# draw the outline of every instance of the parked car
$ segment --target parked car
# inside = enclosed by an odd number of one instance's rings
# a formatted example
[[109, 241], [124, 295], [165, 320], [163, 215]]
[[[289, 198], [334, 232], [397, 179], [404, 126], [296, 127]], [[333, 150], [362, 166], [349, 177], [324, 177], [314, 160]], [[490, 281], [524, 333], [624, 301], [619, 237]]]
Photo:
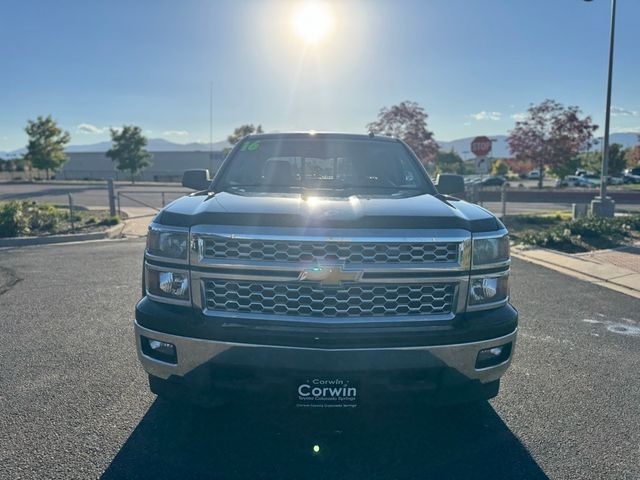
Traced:
[[608, 176], [607, 179], [607, 184], [612, 185], [621, 185], [625, 182], [624, 181], [623, 177], [618, 177]]
[[575, 173], [575, 177], [576, 176], [595, 175], [595, 172], [584, 169], [577, 169]]
[[477, 183], [479, 183], [481, 179], [480, 176], [476, 175], [466, 175], [468, 176], [464, 176], [464, 184], [467, 185], [471, 185]]
[[583, 181], [580, 176], [576, 175], [570, 175], [556, 181], [556, 187], [573, 187], [582, 186]]
[[247, 136], [233, 148], [213, 181], [206, 170], [186, 170], [182, 184], [197, 191], [164, 207], [150, 224], [143, 264], [143, 298], [136, 304], [134, 325], [138, 356], [149, 376], [150, 390], [163, 397], [215, 404], [240, 401], [248, 396], [273, 393], [273, 399], [300, 407], [350, 407], [371, 402], [374, 396], [394, 392], [437, 404], [480, 400], [497, 396], [501, 376], [508, 370], [516, 344], [518, 312], [509, 304], [509, 237], [504, 225], [487, 210], [451, 196], [465, 190], [461, 176], [441, 175], [434, 186], [410, 147], [396, 139], [369, 135], [281, 133]]
[[490, 176], [482, 178], [478, 183], [484, 187], [501, 186], [506, 183], [506, 179], [504, 177], [500, 176]]
[[640, 167], [635, 167], [637, 168], [633, 168], [625, 170], [623, 177], [623, 182], [627, 184], [636, 183], [640, 183]]
[[530, 179], [539, 179], [541, 176], [540, 170], [536, 170], [538, 169], [534, 170], [533, 170], [527, 174], [527, 178]]
[[581, 178], [583, 180], [584, 184], [579, 186], [592, 187], [596, 187], [600, 185], [601, 181], [601, 180], [600, 176], [593, 174], [589, 173], [587, 174], [582, 175], [578, 178]]
[[591, 188], [595, 187], [599, 185], [599, 179], [596, 175], [597, 181], [588, 175], [570, 175], [562, 179], [556, 181], [556, 187], [584, 187]]

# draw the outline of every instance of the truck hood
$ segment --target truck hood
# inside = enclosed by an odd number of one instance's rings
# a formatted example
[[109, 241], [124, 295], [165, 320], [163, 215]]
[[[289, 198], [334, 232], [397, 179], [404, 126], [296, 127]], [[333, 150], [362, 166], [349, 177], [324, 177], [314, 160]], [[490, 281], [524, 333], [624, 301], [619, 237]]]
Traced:
[[409, 197], [385, 198], [362, 195], [354, 195], [347, 197], [307, 197], [302, 195], [270, 194], [239, 194], [222, 192], [214, 195], [198, 195], [183, 197], [171, 203], [156, 217], [155, 222], [168, 225], [189, 226], [206, 224], [223, 225], [345, 228], [462, 228], [471, 231], [493, 231], [501, 227], [500, 223], [491, 213], [480, 207], [454, 198], [428, 194]]

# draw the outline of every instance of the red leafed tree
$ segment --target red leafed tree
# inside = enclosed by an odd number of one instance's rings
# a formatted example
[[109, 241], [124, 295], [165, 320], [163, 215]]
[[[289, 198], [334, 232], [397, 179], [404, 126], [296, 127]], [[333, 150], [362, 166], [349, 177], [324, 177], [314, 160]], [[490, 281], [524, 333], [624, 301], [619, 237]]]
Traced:
[[530, 161], [537, 165], [541, 172], [538, 187], [542, 189], [542, 176], [545, 165], [553, 168], [569, 161], [578, 154], [591, 146], [594, 131], [599, 127], [592, 122], [590, 115], [582, 118], [580, 109], [576, 106], [565, 106], [553, 100], [548, 99], [537, 105], [530, 105], [526, 119], [518, 121], [508, 137], [508, 142], [511, 153], [520, 161]]
[[396, 105], [389, 107], [383, 107], [378, 114], [378, 119], [374, 122], [368, 124], [367, 128], [369, 132], [395, 137], [404, 141], [411, 147], [419, 159], [425, 164], [432, 162], [438, 152], [439, 148], [437, 143], [433, 138], [433, 133], [427, 127], [427, 120], [428, 116], [424, 109], [418, 103], [410, 101], [404, 101]]
[[[631, 168], [640, 167], [640, 144], [628, 149], [625, 158], [627, 167]], [[638, 140], [640, 143], [640, 135], [638, 135]]]

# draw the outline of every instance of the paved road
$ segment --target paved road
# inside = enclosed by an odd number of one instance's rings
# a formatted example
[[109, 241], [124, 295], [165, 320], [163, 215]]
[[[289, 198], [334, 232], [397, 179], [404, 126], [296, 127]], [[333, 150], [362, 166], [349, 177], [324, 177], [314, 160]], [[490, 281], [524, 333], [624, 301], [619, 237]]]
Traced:
[[[91, 184], [82, 185], [46, 184], [18, 184], [0, 183], [0, 201], [18, 199], [67, 204], [69, 191], [73, 195], [75, 204], [91, 208], [108, 208], [108, 199], [106, 186]], [[165, 191], [165, 204], [190, 191], [176, 185], [172, 186], [165, 186], [118, 184], [117, 188], [126, 196], [121, 196], [121, 206], [129, 211], [131, 206], [137, 209], [132, 211], [134, 215], [153, 212], [150, 208], [143, 209], [146, 204], [159, 209], [162, 205], [162, 192]], [[507, 204], [507, 214], [529, 213], [544, 211], [571, 210], [571, 204], [565, 203], [555, 203], [533, 202], [529, 203], [511, 202]], [[499, 215], [501, 214], [501, 204], [497, 202], [485, 202], [484, 206]], [[633, 205], [618, 205], [618, 209], [640, 211], [640, 204]]]
[[[229, 408], [216, 411], [172, 407], [150, 395], [135, 356], [132, 325], [133, 306], [138, 297], [142, 240], [128, 240], [0, 250], [0, 478], [195, 478], [527, 478], [640, 478], [640, 409], [640, 301], [521, 261], [514, 261], [512, 289], [514, 303], [521, 311], [521, 330], [515, 363], [504, 379], [500, 397], [473, 409], [443, 410], [382, 405], [344, 417], [334, 412], [291, 412], [257, 402], [254, 409]], [[321, 446], [319, 455], [312, 454], [313, 444]]]

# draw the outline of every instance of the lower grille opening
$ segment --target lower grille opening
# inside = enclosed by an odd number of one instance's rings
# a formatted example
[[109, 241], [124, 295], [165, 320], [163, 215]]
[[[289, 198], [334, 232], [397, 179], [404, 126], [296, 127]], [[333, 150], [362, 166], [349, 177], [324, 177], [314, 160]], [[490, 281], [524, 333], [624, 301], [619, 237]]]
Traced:
[[314, 282], [279, 283], [217, 280], [206, 280], [205, 285], [206, 308], [213, 311], [238, 312], [271, 315], [283, 315], [305, 317], [370, 317], [428, 315], [451, 314], [455, 295], [455, 283], [432, 283], [384, 285], [356, 283], [344, 283], [340, 285], [324, 285]]

